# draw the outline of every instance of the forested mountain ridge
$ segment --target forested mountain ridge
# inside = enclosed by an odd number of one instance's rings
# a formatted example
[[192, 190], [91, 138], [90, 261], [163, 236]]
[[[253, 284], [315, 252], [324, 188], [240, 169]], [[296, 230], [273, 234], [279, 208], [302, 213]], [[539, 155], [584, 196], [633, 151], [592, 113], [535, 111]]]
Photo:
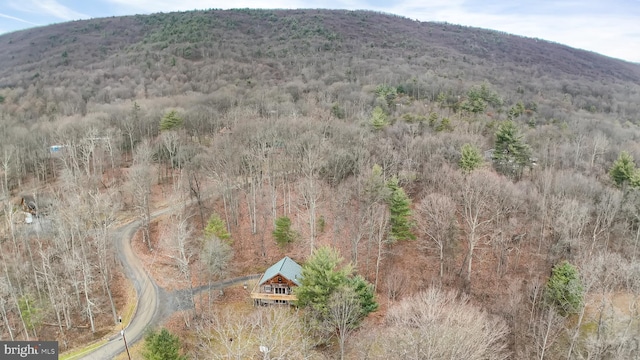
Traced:
[[[59, 109], [65, 116], [89, 102], [101, 103], [141, 96], [174, 95], [188, 91], [210, 93], [217, 88], [211, 77], [232, 81], [253, 79], [283, 86], [297, 79], [304, 81], [320, 79], [327, 85], [341, 81], [377, 82], [421, 81], [421, 75], [430, 72], [439, 78], [479, 82], [484, 81], [514, 90], [519, 86], [534, 92], [550, 89], [584, 99], [583, 107], [588, 108], [596, 101], [588, 99], [613, 96], [606, 85], [640, 81], [640, 65], [630, 63], [540, 40], [520, 37], [498, 32], [441, 23], [424, 23], [400, 17], [363, 11], [295, 10], [240, 10], [222, 11], [204, 11], [109, 18], [70, 22], [6, 34], [0, 37], [0, 87], [18, 90], [48, 86], [64, 90], [72, 109]], [[426, 94], [432, 101], [441, 89], [431, 85]], [[599, 111], [615, 111], [609, 105]], [[304, 72], [313, 69], [315, 75]], [[166, 80], [172, 83], [169, 89]]]
[[[6, 34], [0, 37], [0, 169], [3, 235], [0, 245], [0, 338], [57, 338], [67, 347], [102, 337], [118, 326], [117, 315], [127, 304], [110, 234], [119, 219], [139, 218], [143, 228], [134, 241], [140, 258], [150, 257], [160, 287], [186, 289], [229, 276], [261, 272], [286, 254], [303, 264], [315, 248], [329, 244], [352, 264], [362, 286], [372, 283], [380, 307], [347, 342], [346, 354], [352, 358], [395, 358], [402, 350], [410, 358], [425, 358], [421, 349], [431, 348], [435, 358], [504, 359], [612, 359], [637, 357], [640, 313], [640, 172], [633, 161], [640, 158], [640, 65], [540, 40], [443, 23], [424, 23], [391, 15], [365, 11], [239, 9], [144, 15], [77, 21]], [[274, 348], [295, 351], [281, 356], [321, 358], [336, 350], [337, 344], [299, 329], [298, 317], [269, 321], [221, 314], [202, 298], [191, 296], [183, 314], [186, 349], [195, 358], [256, 357], [256, 346], [244, 346], [280, 332], [266, 326], [288, 324], [288, 334]], [[21, 223], [16, 197], [46, 190], [53, 199], [38, 232]], [[153, 221], [150, 211], [188, 199], [198, 206], [176, 208], [168, 217]], [[251, 327], [259, 337], [228, 344], [228, 332]]]
[[[77, 21], [36, 28], [3, 35], [0, 59], [5, 66], [2, 75], [6, 76], [10, 66], [20, 71], [45, 70], [62, 64], [54, 60], [67, 51], [63, 64], [67, 65], [74, 60], [73, 67], [81, 67], [100, 62], [108, 57], [147, 49], [140, 45], [150, 44], [155, 51], [174, 44], [173, 55], [198, 60], [208, 53], [224, 52], [215, 49], [222, 42], [243, 44], [251, 49], [244, 57], [255, 58], [277, 56], [276, 52], [302, 55], [322, 51], [358, 51], [362, 46], [390, 48], [406, 52], [409, 57], [440, 49], [440, 55], [475, 57], [475, 62], [482, 59], [495, 65], [514, 64], [523, 66], [538, 65], [547, 73], [563, 73], [569, 75], [587, 75], [596, 80], [611, 78], [637, 81], [640, 77], [637, 65], [538, 39], [531, 39], [499, 32], [442, 23], [420, 22], [395, 16], [363, 11], [291, 10], [246, 10], [224, 11], [206, 11], [130, 16]], [[295, 43], [295, 39], [316, 40], [314, 44], [306, 42]], [[285, 48], [283, 41], [294, 43]], [[270, 49], [258, 49], [262, 45]]]

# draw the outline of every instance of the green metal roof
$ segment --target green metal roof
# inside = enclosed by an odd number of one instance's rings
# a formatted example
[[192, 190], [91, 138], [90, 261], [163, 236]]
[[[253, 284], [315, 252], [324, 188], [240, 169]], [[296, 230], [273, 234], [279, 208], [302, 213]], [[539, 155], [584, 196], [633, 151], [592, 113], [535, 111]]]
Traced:
[[300, 265], [287, 256], [285, 257], [267, 269], [262, 277], [261, 282], [258, 284], [261, 285], [278, 274], [292, 281], [297, 285], [300, 286], [300, 284], [302, 269]]

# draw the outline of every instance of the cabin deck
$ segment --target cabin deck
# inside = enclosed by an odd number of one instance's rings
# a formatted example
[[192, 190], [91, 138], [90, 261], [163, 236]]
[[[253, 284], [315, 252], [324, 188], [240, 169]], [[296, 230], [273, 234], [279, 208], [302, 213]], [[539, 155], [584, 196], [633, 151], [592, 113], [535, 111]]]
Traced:
[[296, 295], [278, 294], [262, 293], [256, 292], [252, 292], [250, 296], [251, 296], [252, 299], [264, 300], [275, 301], [273, 300], [286, 301], [296, 301], [297, 299]]

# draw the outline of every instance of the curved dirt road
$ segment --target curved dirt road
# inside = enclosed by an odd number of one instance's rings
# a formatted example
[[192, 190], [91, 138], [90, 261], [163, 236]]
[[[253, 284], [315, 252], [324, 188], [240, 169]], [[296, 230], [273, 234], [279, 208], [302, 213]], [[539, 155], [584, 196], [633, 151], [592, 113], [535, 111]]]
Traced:
[[[141, 262], [135, 255], [131, 246], [131, 241], [135, 233], [141, 225], [141, 221], [133, 221], [118, 228], [113, 234], [117, 256], [123, 267], [124, 273], [136, 290], [138, 300], [135, 311], [130, 323], [125, 329], [125, 336], [129, 347], [142, 338], [149, 327], [156, 325], [176, 311], [176, 304], [184, 291], [179, 291], [172, 293], [168, 293], [158, 286], [145, 270]], [[80, 354], [72, 359], [101, 360], [110, 360], [126, 350], [122, 337], [119, 333], [110, 338], [107, 343], [98, 348], [86, 353]], [[193, 289], [196, 293], [209, 288], [217, 289], [226, 287], [258, 277], [260, 275], [250, 275], [214, 283], [209, 286]], [[156, 212], [151, 217], [155, 218], [170, 211], [171, 207]]]
[[[135, 256], [131, 246], [131, 240], [136, 231], [140, 226], [140, 221], [135, 221], [119, 227], [112, 235], [114, 238], [116, 253], [123, 267], [124, 274], [134, 286], [138, 297], [138, 300], [135, 311], [130, 323], [125, 330], [125, 334], [128, 344], [132, 344], [142, 336], [145, 330], [157, 317], [160, 294], [160, 290], [151, 277], [146, 273], [140, 260]], [[89, 360], [98, 359], [112, 359], [125, 350], [124, 342], [119, 334], [110, 338], [106, 344], [90, 352], [82, 354], [78, 359], [85, 359]]]

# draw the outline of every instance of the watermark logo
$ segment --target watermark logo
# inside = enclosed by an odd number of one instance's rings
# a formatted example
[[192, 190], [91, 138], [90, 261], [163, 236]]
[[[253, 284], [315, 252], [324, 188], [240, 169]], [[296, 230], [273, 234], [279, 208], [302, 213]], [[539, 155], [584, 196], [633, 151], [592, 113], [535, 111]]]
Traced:
[[54, 341], [0, 341], [0, 359], [5, 360], [30, 360], [34, 359], [41, 360], [59, 360], [58, 342]]

